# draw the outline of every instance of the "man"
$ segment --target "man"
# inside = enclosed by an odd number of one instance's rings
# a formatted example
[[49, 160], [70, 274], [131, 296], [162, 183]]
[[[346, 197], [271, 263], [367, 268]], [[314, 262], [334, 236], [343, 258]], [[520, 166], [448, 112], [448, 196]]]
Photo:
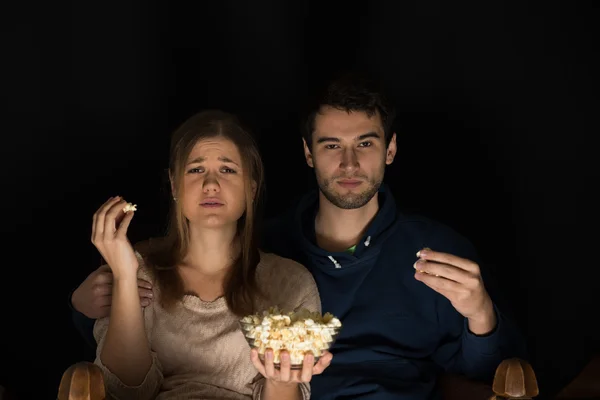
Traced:
[[[303, 133], [304, 151], [307, 164], [314, 169], [319, 191], [307, 194], [287, 215], [269, 222], [264, 235], [264, 249], [300, 262], [311, 271], [319, 288], [323, 311], [332, 313], [341, 319], [343, 326], [339, 337], [331, 350], [334, 356], [329, 368], [311, 381], [313, 399], [425, 399], [438, 397], [437, 377], [444, 370], [483, 380], [491, 379], [496, 368], [504, 358], [525, 355], [523, 342], [516, 328], [494, 302], [486, 288], [473, 246], [464, 238], [446, 226], [424, 218], [400, 213], [388, 188], [382, 183], [386, 166], [392, 163], [396, 154], [396, 135], [391, 128], [395, 113], [382, 94], [367, 81], [354, 75], [346, 75], [330, 84], [308, 114]], [[81, 301], [89, 291], [77, 289], [73, 299], [74, 307], [91, 301]], [[142, 297], [150, 293], [141, 290]]]

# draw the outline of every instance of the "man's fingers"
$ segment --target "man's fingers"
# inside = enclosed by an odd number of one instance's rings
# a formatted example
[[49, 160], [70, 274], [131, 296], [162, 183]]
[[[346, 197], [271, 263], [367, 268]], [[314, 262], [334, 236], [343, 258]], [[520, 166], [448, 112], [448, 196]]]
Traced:
[[143, 297], [145, 298], [140, 298], [140, 303], [142, 307], [146, 307], [150, 305], [152, 303], [152, 299]]
[[113, 280], [113, 276], [109, 266], [107, 265], [102, 267], [101, 267], [97, 270], [96, 271], [96, 275], [93, 280], [93, 281], [96, 285], [107, 284], [111, 284]]
[[111, 274], [112, 274], [112, 272], [109, 265], [108, 264], [104, 264], [97, 268], [96, 272], [100, 273], [101, 272], [107, 272]]
[[417, 271], [424, 272], [430, 275], [446, 278], [446, 279], [461, 283], [468, 283], [473, 276], [472, 273], [449, 264], [443, 264], [436, 262], [427, 261], [420, 259], [413, 266]]
[[151, 289], [142, 288], [138, 287], [138, 291], [140, 298], [145, 298], [152, 299], [153, 297], [153, 293]]
[[446, 297], [448, 297], [449, 293], [461, 291], [464, 287], [462, 284], [449, 280], [443, 277], [436, 277], [436, 276], [423, 273], [417, 271], [415, 274], [415, 279], [422, 282], [437, 292], [441, 294]]
[[465, 270], [474, 273], [479, 271], [477, 264], [470, 260], [446, 253], [434, 251], [428, 248], [426, 248], [419, 251], [417, 255], [420, 259], [428, 261], [432, 261], [443, 264], [448, 264]]
[[97, 236], [96, 229], [97, 231], [97, 213], [94, 213], [93, 218], [92, 225], [91, 238], [91, 242], [94, 243]]
[[153, 288], [152, 283], [143, 279], [138, 279], [138, 287], [142, 288], [151, 289]]
[[109, 293], [109, 295], [105, 295], [103, 296], [97, 297], [94, 301], [95, 306], [98, 307], [102, 308], [106, 307], [110, 309], [110, 307], [112, 303], [112, 297]]
[[110, 284], [95, 284], [92, 288], [92, 294], [96, 297], [101, 297], [105, 296], [113, 294], [112, 293], [112, 285]]

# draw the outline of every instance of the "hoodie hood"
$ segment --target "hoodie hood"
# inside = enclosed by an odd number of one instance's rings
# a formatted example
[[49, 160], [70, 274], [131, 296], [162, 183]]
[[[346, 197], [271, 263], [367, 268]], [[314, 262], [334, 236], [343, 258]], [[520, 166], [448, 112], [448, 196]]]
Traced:
[[297, 206], [294, 219], [295, 242], [300, 244], [305, 254], [310, 260], [310, 264], [321, 269], [328, 274], [343, 274], [347, 271], [360, 267], [372, 259], [376, 259], [386, 238], [394, 232], [397, 211], [395, 201], [388, 187], [383, 183], [378, 192], [379, 210], [361, 240], [357, 243], [353, 254], [346, 251], [342, 252], [329, 252], [317, 246], [315, 242], [314, 222], [318, 209], [319, 196], [317, 191], [313, 191], [302, 198]]

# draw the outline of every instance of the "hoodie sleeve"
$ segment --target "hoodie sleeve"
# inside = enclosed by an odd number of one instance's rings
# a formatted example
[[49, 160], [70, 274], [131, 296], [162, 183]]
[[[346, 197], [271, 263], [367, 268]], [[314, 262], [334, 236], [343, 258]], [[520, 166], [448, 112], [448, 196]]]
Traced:
[[469, 332], [467, 319], [457, 312], [448, 300], [441, 295], [438, 299], [438, 322], [441, 333], [441, 339], [440, 344], [433, 357], [436, 363], [447, 371], [464, 375], [470, 378], [487, 381], [491, 381], [498, 366], [505, 359], [515, 357], [527, 359], [527, 354], [525, 341], [511, 315], [507, 305], [504, 301], [490, 272], [481, 262], [472, 244], [465, 238], [448, 229], [443, 235], [444, 240], [434, 240], [428, 246], [437, 251], [443, 251], [478, 263], [486, 289], [493, 302], [498, 324], [490, 334], [480, 336]]
[[96, 320], [89, 318], [75, 309], [72, 303], [72, 296], [75, 289], [74, 289], [69, 293], [68, 300], [68, 306], [70, 310], [71, 314], [71, 319], [76, 329], [81, 336], [89, 347], [90, 349], [95, 351], [97, 346], [96, 342], [94, 338], [93, 331], [94, 325]]

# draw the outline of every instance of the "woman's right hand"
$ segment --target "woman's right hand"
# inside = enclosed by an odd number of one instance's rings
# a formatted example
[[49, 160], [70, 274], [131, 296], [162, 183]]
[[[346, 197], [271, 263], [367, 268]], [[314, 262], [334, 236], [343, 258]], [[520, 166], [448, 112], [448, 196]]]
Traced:
[[112, 197], [98, 209], [93, 218], [92, 236], [91, 240], [109, 266], [113, 274], [114, 279], [137, 279], [137, 271], [139, 263], [132, 246], [127, 237], [127, 229], [133, 217], [134, 212], [130, 211], [124, 214], [123, 209], [127, 203], [119, 196]]

